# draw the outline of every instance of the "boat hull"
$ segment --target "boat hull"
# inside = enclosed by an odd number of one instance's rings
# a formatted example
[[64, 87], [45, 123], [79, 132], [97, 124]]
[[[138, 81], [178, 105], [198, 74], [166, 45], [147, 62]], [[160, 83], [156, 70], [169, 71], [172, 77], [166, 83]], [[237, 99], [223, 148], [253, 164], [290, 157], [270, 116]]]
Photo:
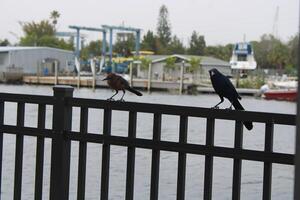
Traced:
[[268, 100], [279, 100], [292, 101], [296, 101], [297, 99], [297, 90], [276, 90], [272, 91], [268, 91], [264, 93], [264, 98]]

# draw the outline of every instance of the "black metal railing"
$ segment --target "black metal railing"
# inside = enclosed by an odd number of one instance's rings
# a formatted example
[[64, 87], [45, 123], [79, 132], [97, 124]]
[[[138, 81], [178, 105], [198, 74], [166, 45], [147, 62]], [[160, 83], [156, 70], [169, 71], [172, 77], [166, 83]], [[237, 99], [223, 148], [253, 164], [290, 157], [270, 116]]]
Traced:
[[[227, 110], [218, 110], [206, 108], [127, 102], [115, 102], [100, 100], [77, 98], [73, 98], [73, 88], [56, 86], [54, 90], [54, 96], [25, 95], [0, 93], [0, 173], [2, 169], [3, 134], [16, 134], [14, 193], [14, 199], [21, 199], [22, 184], [23, 136], [37, 136], [36, 153], [35, 190], [35, 199], [42, 199], [43, 190], [44, 148], [44, 138], [52, 138], [51, 159], [50, 192], [50, 200], [69, 199], [70, 158], [71, 141], [79, 141], [77, 199], [85, 199], [86, 177], [87, 143], [98, 143], [102, 144], [101, 200], [109, 199], [110, 150], [112, 145], [127, 146], [126, 200], [134, 199], [135, 148], [151, 149], [152, 153], [150, 193], [149, 199], [154, 200], [158, 199], [159, 185], [160, 151], [178, 152], [177, 199], [185, 200], [186, 160], [187, 154], [205, 155], [205, 160], [203, 197], [198, 199], [212, 199], [213, 165], [214, 157], [232, 158], [233, 164], [232, 199], [240, 199], [242, 160], [260, 161], [264, 163], [263, 180], [263, 200], [271, 199], [272, 173], [272, 164], [277, 163], [287, 165], [294, 165], [294, 159], [295, 155], [291, 154], [273, 152], [273, 141], [274, 125], [279, 124], [295, 126], [295, 115]], [[265, 124], [265, 146], [263, 151], [243, 149], [243, 126], [242, 121], [260, 122]], [[214, 146], [215, 119], [235, 120], [235, 127], [234, 148]], [[188, 122], [189, 117], [206, 118], [206, 145], [187, 143]], [[162, 114], [179, 116], [179, 142], [161, 140]], [[111, 135], [112, 119], [112, 110], [127, 111], [129, 116], [128, 125], [128, 137]], [[153, 114], [153, 134], [152, 139], [136, 138], [137, 113], [148, 113]], [[88, 133], [88, 109], [103, 109], [103, 134]], [[24, 127], [25, 104], [38, 104], [38, 122], [36, 128]], [[5, 102], [17, 102], [17, 125], [10, 125], [4, 124], [4, 118]], [[72, 131], [72, 110], [75, 106], [80, 108], [80, 131]], [[52, 129], [45, 129], [46, 111], [46, 105], [53, 105], [53, 116]]]

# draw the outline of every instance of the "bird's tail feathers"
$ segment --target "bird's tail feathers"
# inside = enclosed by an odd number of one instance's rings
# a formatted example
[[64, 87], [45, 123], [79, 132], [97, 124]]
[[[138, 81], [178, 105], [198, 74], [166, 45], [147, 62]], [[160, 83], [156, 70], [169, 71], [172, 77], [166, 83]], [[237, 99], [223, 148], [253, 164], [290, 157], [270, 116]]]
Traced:
[[[243, 106], [242, 106], [238, 100], [236, 100], [232, 102], [233, 105], [236, 110], [244, 110]], [[242, 123], [244, 124], [244, 126], [249, 130], [250, 130], [254, 127], [253, 126], [252, 122], [246, 121]]]
[[142, 96], [142, 93], [130, 87], [128, 87], [127, 90], [139, 96]]
[[242, 106], [238, 100], [236, 100], [232, 102], [232, 104], [236, 110], [244, 110], [243, 106]]

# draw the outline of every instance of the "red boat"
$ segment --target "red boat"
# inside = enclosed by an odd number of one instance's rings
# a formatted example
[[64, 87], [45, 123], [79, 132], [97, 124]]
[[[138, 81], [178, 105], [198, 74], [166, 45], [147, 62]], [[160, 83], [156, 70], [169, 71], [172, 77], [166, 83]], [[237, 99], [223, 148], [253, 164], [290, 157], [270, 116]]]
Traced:
[[292, 101], [296, 101], [297, 99], [297, 90], [271, 90], [264, 93], [264, 98], [268, 100], [281, 100]]

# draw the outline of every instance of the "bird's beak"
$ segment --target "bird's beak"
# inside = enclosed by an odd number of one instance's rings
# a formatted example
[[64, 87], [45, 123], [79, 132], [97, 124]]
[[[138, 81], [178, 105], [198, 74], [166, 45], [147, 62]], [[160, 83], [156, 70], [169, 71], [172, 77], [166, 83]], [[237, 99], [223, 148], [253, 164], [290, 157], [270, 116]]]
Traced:
[[107, 76], [106, 79], [105, 77], [102, 81], [108, 80]]

